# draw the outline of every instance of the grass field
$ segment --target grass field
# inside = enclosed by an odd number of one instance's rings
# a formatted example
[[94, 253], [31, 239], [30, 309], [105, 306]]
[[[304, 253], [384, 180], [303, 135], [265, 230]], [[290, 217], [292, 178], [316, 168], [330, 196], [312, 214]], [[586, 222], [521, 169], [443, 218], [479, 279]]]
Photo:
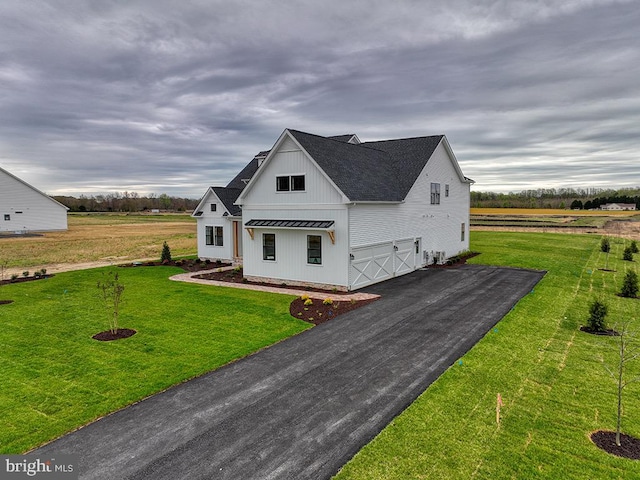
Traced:
[[186, 214], [164, 215], [148, 215], [102, 214], [70, 214], [68, 218], [69, 230], [62, 232], [48, 232], [41, 236], [0, 238], [0, 264], [4, 261], [8, 262], [9, 273], [21, 272], [26, 269], [35, 269], [61, 264], [74, 264], [92, 262], [119, 263], [139, 259], [160, 258], [163, 242], [167, 241], [174, 256], [195, 255], [197, 251], [196, 224], [195, 219]]
[[[588, 317], [588, 303], [597, 296], [602, 296], [609, 305], [609, 323], [629, 321], [636, 330], [640, 329], [640, 300], [616, 297], [626, 269], [638, 270], [638, 263], [620, 261], [623, 247], [622, 240], [613, 240], [608, 266], [617, 272], [602, 272], [606, 259], [599, 249], [599, 236], [496, 232], [471, 232], [472, 249], [483, 253], [471, 260], [475, 263], [501, 265], [548, 270], [547, 276], [494, 329], [349, 462], [338, 475], [337, 479], [559, 479], [615, 479], [640, 478], [640, 462], [613, 457], [597, 449], [587, 437], [592, 430], [615, 428], [616, 384], [603, 367], [601, 359], [612, 365], [615, 358], [614, 339], [594, 336], [578, 331]], [[640, 437], [640, 384], [634, 383], [625, 389], [623, 431]], [[496, 422], [496, 399], [499, 392], [504, 402], [500, 426]], [[628, 366], [627, 374], [640, 374], [639, 361]]]
[[0, 453], [17, 453], [25, 451], [90, 421], [170, 386], [218, 367], [306, 329], [311, 325], [289, 316], [290, 296], [169, 281], [168, 276], [182, 271], [172, 267], [118, 268], [125, 290], [120, 326], [137, 330], [135, 336], [113, 342], [101, 342], [91, 339], [92, 335], [107, 329], [106, 309], [98, 301], [96, 284], [110, 267], [63, 273], [48, 279], [0, 287], [0, 299], [13, 299], [14, 303], [0, 306], [0, 374], [2, 381], [0, 398]]

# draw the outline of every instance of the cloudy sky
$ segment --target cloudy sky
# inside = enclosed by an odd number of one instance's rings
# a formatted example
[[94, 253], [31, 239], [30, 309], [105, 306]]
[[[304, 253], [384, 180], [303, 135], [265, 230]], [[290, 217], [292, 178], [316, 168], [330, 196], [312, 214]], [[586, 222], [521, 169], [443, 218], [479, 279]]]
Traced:
[[1, 0], [0, 5], [0, 166], [52, 195], [72, 195], [132, 191], [199, 198], [208, 185], [225, 185], [258, 151], [270, 148], [286, 127], [323, 135], [355, 133], [363, 140], [446, 134], [465, 174], [476, 180], [475, 191], [517, 191], [534, 188], [587, 187], [615, 188], [640, 185], [640, 1], [587, 0], [450, 0], [446, 1], [256, 0], [50, 0]]

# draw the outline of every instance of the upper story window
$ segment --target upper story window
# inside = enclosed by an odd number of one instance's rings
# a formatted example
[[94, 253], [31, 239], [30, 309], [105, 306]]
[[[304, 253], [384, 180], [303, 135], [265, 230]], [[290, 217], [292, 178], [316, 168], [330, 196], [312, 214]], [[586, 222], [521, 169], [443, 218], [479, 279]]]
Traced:
[[445, 184], [445, 197], [449, 197], [449, 184]]
[[10, 214], [4, 214], [4, 220], [6, 221], [10, 221]]
[[431, 183], [431, 198], [430, 203], [433, 204], [440, 204], [440, 183]]
[[305, 175], [289, 175], [285, 176], [276, 176], [276, 191], [280, 192], [295, 191], [305, 191]]
[[217, 204], [213, 203], [210, 206], [211, 212], [216, 212], [217, 210]]

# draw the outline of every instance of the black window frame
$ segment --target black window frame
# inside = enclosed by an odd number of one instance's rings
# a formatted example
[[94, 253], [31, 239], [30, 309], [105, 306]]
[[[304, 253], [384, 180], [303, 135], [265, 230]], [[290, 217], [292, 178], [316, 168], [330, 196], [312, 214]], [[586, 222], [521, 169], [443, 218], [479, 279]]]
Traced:
[[440, 183], [431, 182], [431, 197], [430, 202], [432, 205], [436, 205], [440, 204]]
[[306, 180], [304, 174], [300, 174], [298, 175], [282, 175], [276, 176], [276, 192], [302, 192], [306, 191]]
[[[322, 265], [322, 235], [307, 235], [307, 263], [313, 265]], [[317, 245], [312, 245], [312, 241], [316, 242], [317, 238]]]
[[[262, 233], [263, 245], [263, 261], [276, 261], [276, 235], [273, 233]], [[267, 244], [267, 239], [269, 241]]]
[[290, 181], [291, 191], [305, 191], [306, 187], [305, 175], [292, 175]]
[[217, 205], [216, 203], [212, 203], [211, 205], [210, 203], [210, 211], [212, 212], [216, 212], [217, 210]]
[[450, 185], [449, 184], [445, 184], [445, 197], [449, 197], [450, 187]]
[[4, 214], [4, 221], [10, 221], [11, 219], [11, 218], [10, 214]]
[[465, 242], [466, 224], [464, 223], [465, 222], [461, 223], [461, 241]]
[[223, 246], [224, 240], [223, 241], [224, 229], [222, 226], [210, 226], [206, 225], [205, 228], [205, 244], [208, 246]]
[[286, 192], [290, 191], [290, 177], [291, 176], [288, 175], [284, 176], [276, 176], [276, 191], [279, 192]]

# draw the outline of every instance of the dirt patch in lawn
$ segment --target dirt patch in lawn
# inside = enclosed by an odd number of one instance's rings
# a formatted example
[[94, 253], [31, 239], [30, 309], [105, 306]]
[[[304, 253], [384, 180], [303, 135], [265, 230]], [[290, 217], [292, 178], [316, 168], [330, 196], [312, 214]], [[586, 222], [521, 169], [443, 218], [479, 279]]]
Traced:
[[621, 445], [617, 447], [615, 440], [616, 432], [612, 431], [599, 430], [594, 432], [590, 436], [590, 438], [595, 445], [608, 453], [616, 456], [634, 460], [640, 460], [640, 439], [624, 434], [620, 433], [620, 441]]
[[0, 305], [4, 305], [8, 304], [13, 303], [13, 300], [0, 300]]
[[93, 339], [100, 341], [112, 341], [131, 337], [132, 336], [137, 333], [136, 330], [130, 329], [124, 329], [119, 328], [114, 331], [109, 330], [101, 332], [92, 336]]
[[609, 336], [619, 336], [618, 332], [612, 329], [600, 330], [594, 330], [586, 326], [581, 326], [580, 329], [583, 332], [594, 335]]

